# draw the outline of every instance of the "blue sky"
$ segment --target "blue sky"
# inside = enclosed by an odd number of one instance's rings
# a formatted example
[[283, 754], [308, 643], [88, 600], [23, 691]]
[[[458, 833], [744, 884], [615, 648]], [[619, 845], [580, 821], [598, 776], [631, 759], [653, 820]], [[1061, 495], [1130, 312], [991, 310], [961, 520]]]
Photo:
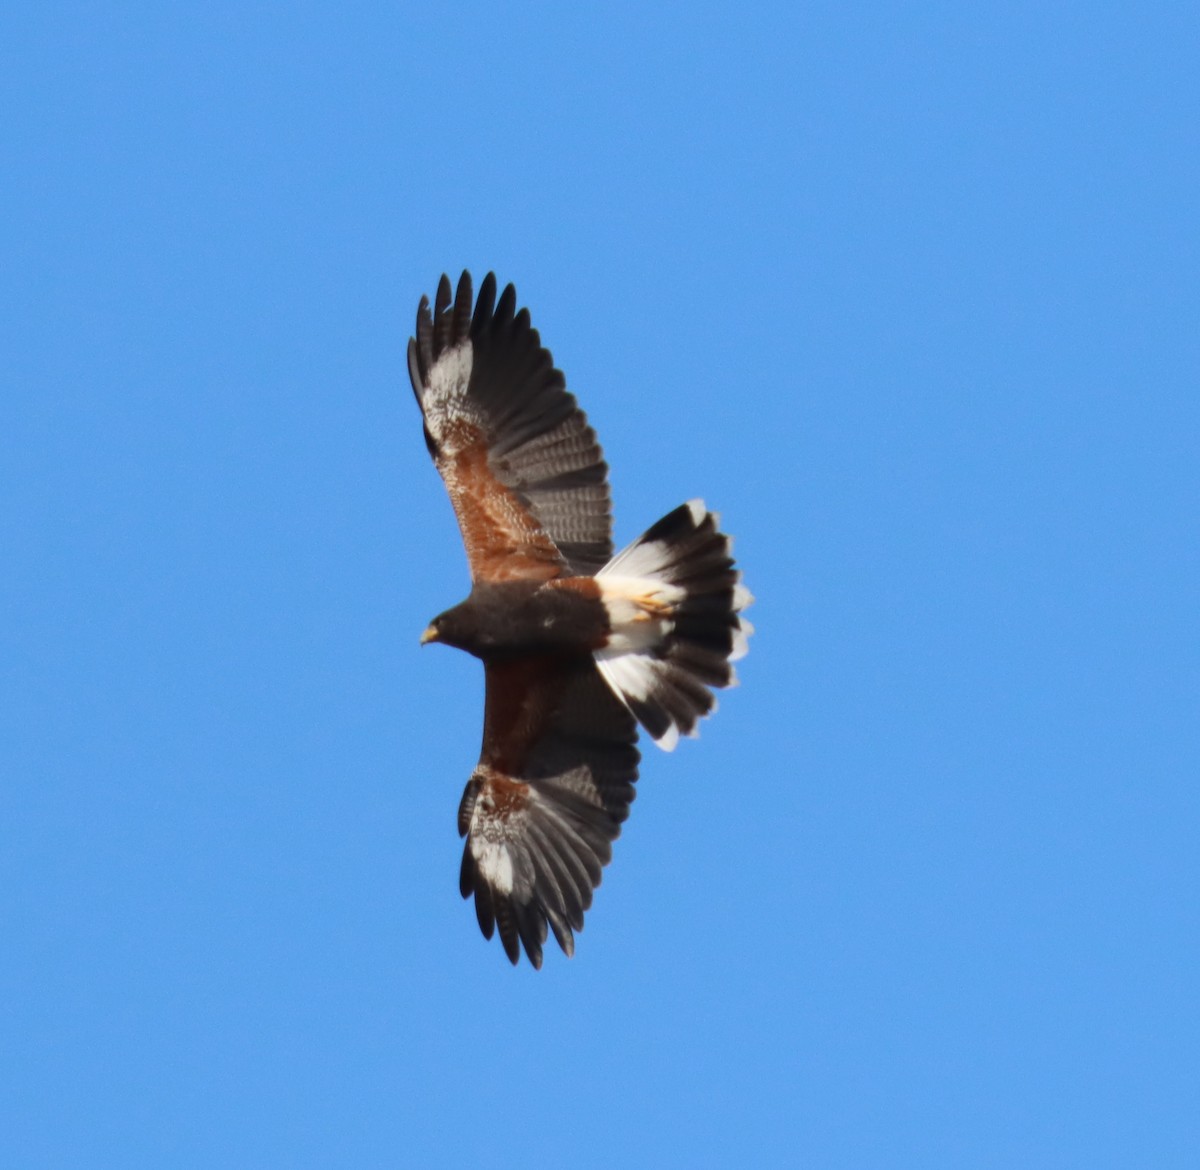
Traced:
[[[1200, 204], [1200, 20], [1191, 4], [566, 5], [234, 5], [9, 5], [0, 21], [0, 929], [0, 1162], [11, 1167], [792, 1166], [833, 1167], [1193, 1166], [1196, 1155], [1200, 634], [1200, 345], [1196, 211]], [[722, 512], [757, 600], [752, 651], [717, 717], [670, 757], [647, 745], [637, 801], [573, 958], [512, 970], [457, 894], [456, 802], [478, 752], [482, 674], [467, 656], [416, 643], [428, 618], [465, 594], [466, 564], [445, 494], [426, 456], [402, 357], [419, 297], [464, 266], [512, 281], [601, 436], [612, 470], [619, 543], [694, 494]]]

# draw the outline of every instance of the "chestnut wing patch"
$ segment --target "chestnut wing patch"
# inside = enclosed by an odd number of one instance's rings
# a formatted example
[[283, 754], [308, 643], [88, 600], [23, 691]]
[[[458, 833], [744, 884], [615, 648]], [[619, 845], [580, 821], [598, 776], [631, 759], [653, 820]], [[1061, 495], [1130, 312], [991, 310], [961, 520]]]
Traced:
[[531, 963], [539, 969], [548, 927], [567, 956], [574, 952], [574, 931], [579, 930], [634, 795], [639, 757], [635, 719], [613, 695], [590, 659], [567, 663], [532, 659], [487, 665], [484, 741], [480, 761], [464, 792], [459, 811], [459, 834], [466, 837], [459, 884], [464, 899], [474, 894], [476, 914], [484, 935], [490, 939], [497, 927], [508, 958], [516, 965], [522, 944]]
[[473, 308], [471, 276], [463, 272], [452, 302], [450, 280], [442, 276], [432, 311], [425, 297], [417, 310], [416, 337], [409, 341], [408, 362], [413, 388], [424, 417], [426, 443], [450, 495], [466, 547], [473, 580], [549, 579], [561, 575], [594, 573], [612, 557], [611, 506], [606, 467], [597, 439], [523, 308], [517, 313], [515, 287], [508, 285], [496, 303], [496, 280], [489, 272]]

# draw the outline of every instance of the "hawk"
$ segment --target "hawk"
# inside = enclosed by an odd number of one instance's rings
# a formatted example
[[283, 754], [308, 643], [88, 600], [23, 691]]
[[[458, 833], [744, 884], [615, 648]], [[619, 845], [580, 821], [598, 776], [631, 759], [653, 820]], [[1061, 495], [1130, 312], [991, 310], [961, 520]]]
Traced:
[[540, 969], [548, 927], [568, 957], [636, 791], [638, 724], [666, 751], [716, 707], [712, 690], [734, 682], [732, 661], [745, 654], [751, 626], [739, 614], [750, 602], [716, 515], [695, 499], [672, 511], [614, 557], [607, 466], [594, 433], [509, 283], [498, 298], [495, 275], [487, 274], [473, 303], [471, 275], [464, 271], [454, 292], [443, 274], [432, 308], [423, 296], [408, 349], [409, 376], [423, 416], [425, 442], [452, 501], [468, 557], [472, 587], [467, 599], [434, 619], [420, 640], [455, 646], [483, 660], [486, 686], [481, 754], [458, 806], [458, 832], [465, 839], [459, 882], [489, 940], [497, 928], [507, 957], [516, 966], [522, 945], [531, 964]]

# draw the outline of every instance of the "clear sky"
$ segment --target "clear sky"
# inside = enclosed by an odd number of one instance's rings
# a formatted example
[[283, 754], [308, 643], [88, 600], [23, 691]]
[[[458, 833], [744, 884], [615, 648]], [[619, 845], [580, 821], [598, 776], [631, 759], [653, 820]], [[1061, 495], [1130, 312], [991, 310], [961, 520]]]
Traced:
[[[1192, 1167], [1200, 1147], [1200, 863], [1200, 248], [1200, 14], [1188, 3], [454, 4], [211, 3], [199, 5], [10, 3], [0, 18], [0, 1158], [3, 1167], [1077, 1167]], [[722, 512], [753, 592], [757, 636], [718, 715], [670, 757], [646, 744], [639, 796], [571, 961], [549, 949], [544, 970], [512, 969], [457, 894], [456, 803], [478, 753], [483, 682], [477, 662], [416, 640], [430, 617], [466, 593], [466, 564], [446, 496], [425, 452], [403, 360], [418, 297], [464, 267], [512, 281], [599, 433], [612, 469], [619, 544], [695, 494]]]

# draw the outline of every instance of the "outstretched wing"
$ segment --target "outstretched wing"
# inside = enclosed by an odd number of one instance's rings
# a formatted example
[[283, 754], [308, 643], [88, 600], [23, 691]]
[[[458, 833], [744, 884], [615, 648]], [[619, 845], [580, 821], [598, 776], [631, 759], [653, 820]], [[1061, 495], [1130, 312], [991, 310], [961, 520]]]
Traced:
[[432, 312], [426, 297], [420, 301], [415, 334], [408, 347], [409, 373], [424, 419], [426, 443], [447, 488], [460, 525], [473, 580], [547, 579], [566, 574], [592, 574], [612, 556], [611, 511], [606, 465], [594, 433], [530, 322], [528, 310], [516, 311], [516, 289], [508, 284], [496, 304], [496, 279], [490, 272], [484, 280], [472, 312], [472, 278], [464, 271], [452, 303], [449, 277], [441, 277]]
[[476, 913], [484, 935], [490, 939], [496, 926], [511, 963], [518, 963], [521, 943], [533, 967], [540, 968], [548, 926], [568, 957], [574, 952], [573, 930], [582, 929], [584, 916], [635, 794], [639, 755], [635, 720], [605, 684], [590, 658], [567, 662], [536, 659], [487, 664], [484, 742], [480, 762], [466, 787], [459, 810], [459, 833], [466, 836], [459, 887], [465, 899], [474, 893]]

